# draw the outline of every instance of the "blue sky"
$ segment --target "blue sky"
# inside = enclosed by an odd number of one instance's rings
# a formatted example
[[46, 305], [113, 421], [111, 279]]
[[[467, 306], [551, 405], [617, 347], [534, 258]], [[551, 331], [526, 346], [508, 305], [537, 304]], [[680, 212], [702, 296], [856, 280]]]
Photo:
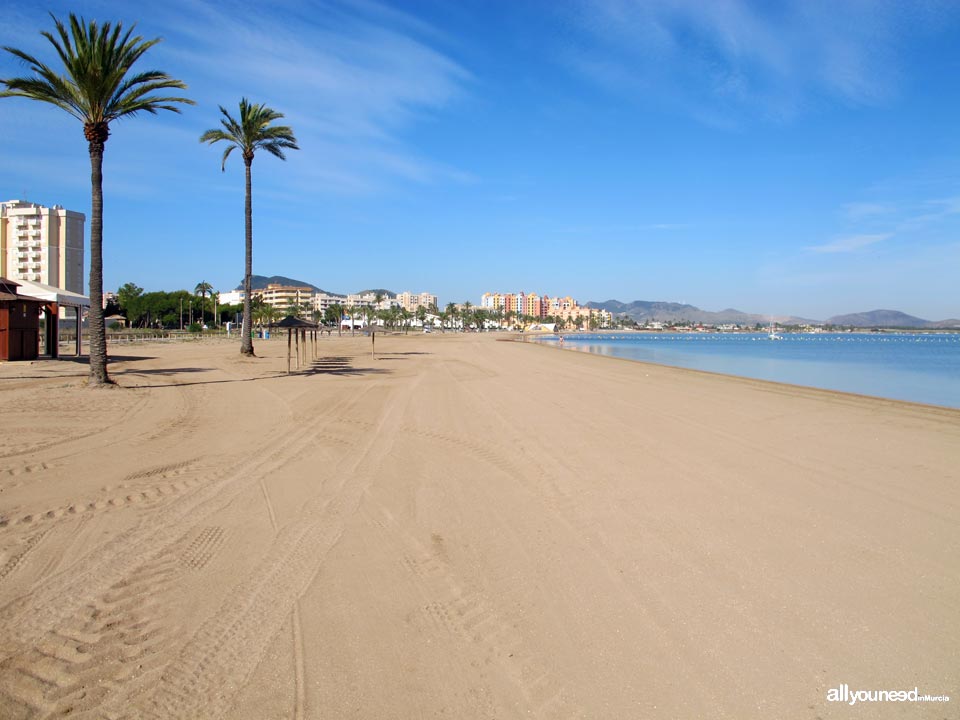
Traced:
[[[0, 41], [53, 61], [52, 48], [38, 33], [53, 26], [46, 12], [133, 23], [144, 37], [164, 37], [141, 63], [186, 81], [197, 106], [115, 122], [105, 155], [105, 289], [132, 281], [149, 290], [191, 288], [203, 279], [224, 291], [240, 283], [243, 269], [243, 164], [237, 155], [220, 171], [221, 148], [199, 144], [200, 133], [218, 125], [218, 104], [234, 112], [241, 96], [284, 112], [302, 147], [282, 162], [262, 152], [254, 161], [254, 273], [289, 275], [339, 293], [374, 287], [437, 293], [442, 302], [477, 301], [484, 290], [570, 294], [579, 300], [661, 300], [821, 319], [834, 314], [890, 307], [933, 320], [960, 316], [960, 90], [960, 5], [948, 2], [761, 2], [678, 0], [327, 2], [230, 3], [175, 0], [136, 7], [126, 2], [56, 2], [7, 6]], [[1, 99], [0, 116], [6, 140], [0, 159], [0, 195], [89, 212], [89, 161], [80, 123], [56, 108], [18, 99]], [[0, 76], [22, 75], [27, 69], [4, 52]]]

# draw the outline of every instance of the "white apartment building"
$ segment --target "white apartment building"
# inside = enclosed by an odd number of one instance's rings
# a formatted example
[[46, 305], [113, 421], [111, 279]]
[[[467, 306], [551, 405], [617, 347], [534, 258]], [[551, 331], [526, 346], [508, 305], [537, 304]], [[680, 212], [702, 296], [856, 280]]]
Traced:
[[314, 292], [312, 288], [305, 286], [286, 286], [271, 283], [261, 290], [252, 290], [252, 296], [261, 296], [264, 303], [284, 314], [293, 308], [297, 308], [297, 314], [301, 315], [312, 309], [312, 299]]
[[219, 293], [219, 305], [233, 305], [243, 303], [244, 293], [242, 290], [232, 290], [230, 291], [223, 291]]
[[57, 204], [50, 208], [22, 200], [0, 201], [0, 276], [13, 280], [25, 280], [44, 284], [81, 294], [84, 290], [84, 214], [67, 210]]
[[428, 292], [424, 292], [417, 294], [406, 291], [397, 295], [397, 303], [403, 308], [411, 312], [415, 312], [418, 307], [422, 307], [429, 308], [438, 304], [438, 297]]
[[342, 303], [348, 308], [357, 307], [370, 307], [379, 310], [386, 310], [399, 305], [397, 298], [393, 297], [384, 296], [379, 304], [376, 303], [376, 297], [375, 293], [369, 292], [359, 294], [348, 294], [345, 299], [341, 299]]
[[333, 305], [345, 305], [345, 296], [334, 295], [327, 293], [314, 293], [312, 300], [312, 310], [323, 313]]

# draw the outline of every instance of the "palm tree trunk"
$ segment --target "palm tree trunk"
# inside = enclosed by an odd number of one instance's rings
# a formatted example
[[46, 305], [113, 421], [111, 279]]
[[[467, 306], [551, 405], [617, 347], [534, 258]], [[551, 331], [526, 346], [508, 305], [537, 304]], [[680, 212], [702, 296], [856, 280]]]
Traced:
[[252, 325], [251, 320], [251, 290], [252, 268], [252, 195], [251, 172], [252, 158], [245, 158], [245, 260], [243, 313], [241, 347], [241, 355], [254, 356], [254, 349], [251, 334]]
[[90, 305], [88, 318], [89, 330], [89, 351], [90, 365], [89, 384], [96, 386], [112, 383], [107, 372], [107, 352], [102, 298], [103, 294], [102, 224], [103, 216], [102, 165], [104, 146], [103, 141], [92, 141], [88, 143], [91, 163], [91, 180], [92, 202], [90, 232], [90, 245], [91, 261], [89, 279]]

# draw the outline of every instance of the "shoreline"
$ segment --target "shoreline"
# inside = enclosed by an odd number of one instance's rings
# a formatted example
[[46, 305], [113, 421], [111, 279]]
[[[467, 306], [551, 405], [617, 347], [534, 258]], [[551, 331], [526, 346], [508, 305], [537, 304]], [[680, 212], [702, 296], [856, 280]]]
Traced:
[[525, 338], [517, 338], [516, 342], [586, 355], [624, 361], [643, 365], [703, 374], [717, 377], [786, 387], [798, 390], [805, 390], [849, 396], [855, 398], [893, 403], [899, 403], [937, 410], [942, 410], [955, 413], [960, 417], [960, 408], [932, 403], [927, 403], [842, 390], [805, 385], [761, 378], [755, 378], [743, 375], [672, 365], [650, 361], [578, 350], [574, 348], [559, 347], [557, 344], [529, 341]]

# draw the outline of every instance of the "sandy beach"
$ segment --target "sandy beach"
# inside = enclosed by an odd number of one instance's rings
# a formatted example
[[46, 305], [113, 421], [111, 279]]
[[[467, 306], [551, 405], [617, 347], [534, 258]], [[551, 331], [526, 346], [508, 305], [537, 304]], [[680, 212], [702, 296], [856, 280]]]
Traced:
[[[317, 360], [288, 377], [285, 339], [257, 343], [258, 358], [245, 360], [228, 340], [112, 347], [114, 389], [83, 388], [86, 366], [72, 361], [0, 364], [0, 718], [239, 718], [960, 718], [960, 412], [615, 360], [481, 335], [377, 337], [378, 358], [371, 357], [368, 337], [323, 337]], [[829, 703], [827, 691], [845, 684], [854, 690], [911, 690], [952, 697], [950, 702]]]

